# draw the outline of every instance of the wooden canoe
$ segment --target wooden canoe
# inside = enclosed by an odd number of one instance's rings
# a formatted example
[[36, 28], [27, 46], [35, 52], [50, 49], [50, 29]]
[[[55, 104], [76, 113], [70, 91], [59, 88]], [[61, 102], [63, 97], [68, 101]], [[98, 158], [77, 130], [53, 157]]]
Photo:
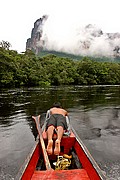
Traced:
[[[105, 180], [107, 179], [103, 173], [103, 172], [95, 161], [82, 141], [78, 136], [76, 132], [72, 126], [70, 136], [63, 136], [61, 143], [61, 150], [60, 154], [61, 156], [65, 154], [70, 155], [72, 155], [71, 164], [71, 166], [66, 170], [55, 170], [54, 167], [53, 162], [57, 162], [57, 156], [53, 155], [48, 156], [51, 167], [50, 169], [46, 169], [44, 157], [43, 159], [43, 152], [41, 144], [39, 139], [37, 139], [34, 146], [31, 151], [20, 170], [16, 176], [16, 180], [49, 180], [47, 179], [56, 180], [62, 179], [71, 180]], [[42, 134], [43, 139], [45, 144], [46, 147], [47, 145], [47, 136], [45, 130]], [[56, 138], [56, 136], [54, 136], [54, 142]]]

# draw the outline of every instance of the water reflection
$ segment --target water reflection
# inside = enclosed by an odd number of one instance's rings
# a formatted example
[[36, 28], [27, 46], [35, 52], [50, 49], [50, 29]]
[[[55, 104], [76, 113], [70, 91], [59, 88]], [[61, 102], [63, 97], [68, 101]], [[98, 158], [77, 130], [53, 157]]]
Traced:
[[[71, 122], [78, 134], [82, 139], [88, 148], [95, 159], [104, 171], [105, 170], [109, 178], [117, 180], [120, 176], [120, 167], [119, 163], [120, 155], [120, 147], [119, 143], [120, 133], [120, 86], [93, 86], [88, 87], [78, 86], [70, 86], [68, 87], [61, 87], [37, 88], [7, 89], [9, 90], [4, 89], [0, 90], [0, 162], [2, 162], [0, 165], [0, 179], [7, 176], [8, 179], [15, 176], [19, 168], [33, 145], [37, 135], [36, 127], [34, 122], [30, 116], [35, 115], [42, 114], [44, 118], [44, 114], [50, 108], [55, 101], [60, 101], [65, 109], [69, 111]], [[112, 166], [113, 172], [111, 169]]]

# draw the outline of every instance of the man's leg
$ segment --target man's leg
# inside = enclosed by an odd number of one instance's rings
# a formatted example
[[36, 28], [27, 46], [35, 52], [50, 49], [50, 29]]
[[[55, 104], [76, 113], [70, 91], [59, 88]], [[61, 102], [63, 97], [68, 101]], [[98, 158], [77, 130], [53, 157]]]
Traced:
[[55, 155], [59, 155], [60, 151], [60, 144], [64, 131], [63, 127], [62, 126], [58, 126], [57, 129], [57, 140], [55, 142], [55, 146], [54, 153]]
[[53, 138], [54, 129], [55, 129], [53, 125], [52, 125], [48, 127], [47, 132], [48, 140], [47, 151], [49, 155], [53, 153], [53, 143], [52, 136]]

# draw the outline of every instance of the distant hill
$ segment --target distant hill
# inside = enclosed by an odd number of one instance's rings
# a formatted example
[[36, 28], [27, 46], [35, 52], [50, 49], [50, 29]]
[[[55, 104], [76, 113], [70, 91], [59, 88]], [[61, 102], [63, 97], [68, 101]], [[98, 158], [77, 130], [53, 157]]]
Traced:
[[80, 60], [84, 57], [82, 56], [77, 56], [75, 55], [62, 52], [52, 51], [43, 51], [43, 50], [39, 52], [38, 55], [38, 56], [42, 57], [48, 55], [48, 54], [52, 54], [60, 57], [63, 57], [75, 60]]
[[[43, 51], [43, 50], [39, 52], [38, 55], [40, 57], [47, 56], [45, 55], [51, 54], [55, 55], [59, 57], [63, 57], [68, 58], [74, 60], [81, 60], [85, 57], [83, 56], [79, 56], [71, 54], [61, 52], [53, 51]], [[117, 57], [113, 59], [114, 58], [102, 57], [88, 57], [91, 59], [96, 61], [100, 61], [103, 62], [101, 61], [106, 62], [119, 62], [120, 64], [120, 57]]]

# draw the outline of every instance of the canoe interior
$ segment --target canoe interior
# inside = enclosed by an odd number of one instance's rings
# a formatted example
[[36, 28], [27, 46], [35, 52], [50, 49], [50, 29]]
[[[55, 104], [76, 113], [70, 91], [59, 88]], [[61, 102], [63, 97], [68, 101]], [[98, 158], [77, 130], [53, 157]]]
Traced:
[[[98, 166], [85, 147], [82, 147], [81, 143], [79, 141], [76, 137], [75, 132], [74, 134], [71, 130], [71, 134], [68, 138], [68, 136], [64, 136], [62, 139], [61, 144], [61, 151], [60, 155], [67, 154], [72, 156], [71, 164], [68, 170], [54, 170], [55, 168], [56, 167], [52, 164], [57, 161], [57, 156], [54, 155], [50, 155], [49, 158], [52, 170], [46, 170], [41, 145], [38, 140], [37, 140], [35, 145], [30, 154], [26, 160], [24, 166], [22, 166], [21, 170], [18, 175], [20, 178], [17, 177], [17, 179], [27, 180], [32, 179], [32, 180], [43, 179], [59, 179], [63, 178], [67, 179], [71, 179], [90, 180], [103, 180], [107, 178], [102, 174], [101, 170]], [[47, 137], [45, 132], [43, 132], [43, 136], [46, 147], [47, 145]], [[56, 138], [56, 134], [54, 137], [54, 142]]]

